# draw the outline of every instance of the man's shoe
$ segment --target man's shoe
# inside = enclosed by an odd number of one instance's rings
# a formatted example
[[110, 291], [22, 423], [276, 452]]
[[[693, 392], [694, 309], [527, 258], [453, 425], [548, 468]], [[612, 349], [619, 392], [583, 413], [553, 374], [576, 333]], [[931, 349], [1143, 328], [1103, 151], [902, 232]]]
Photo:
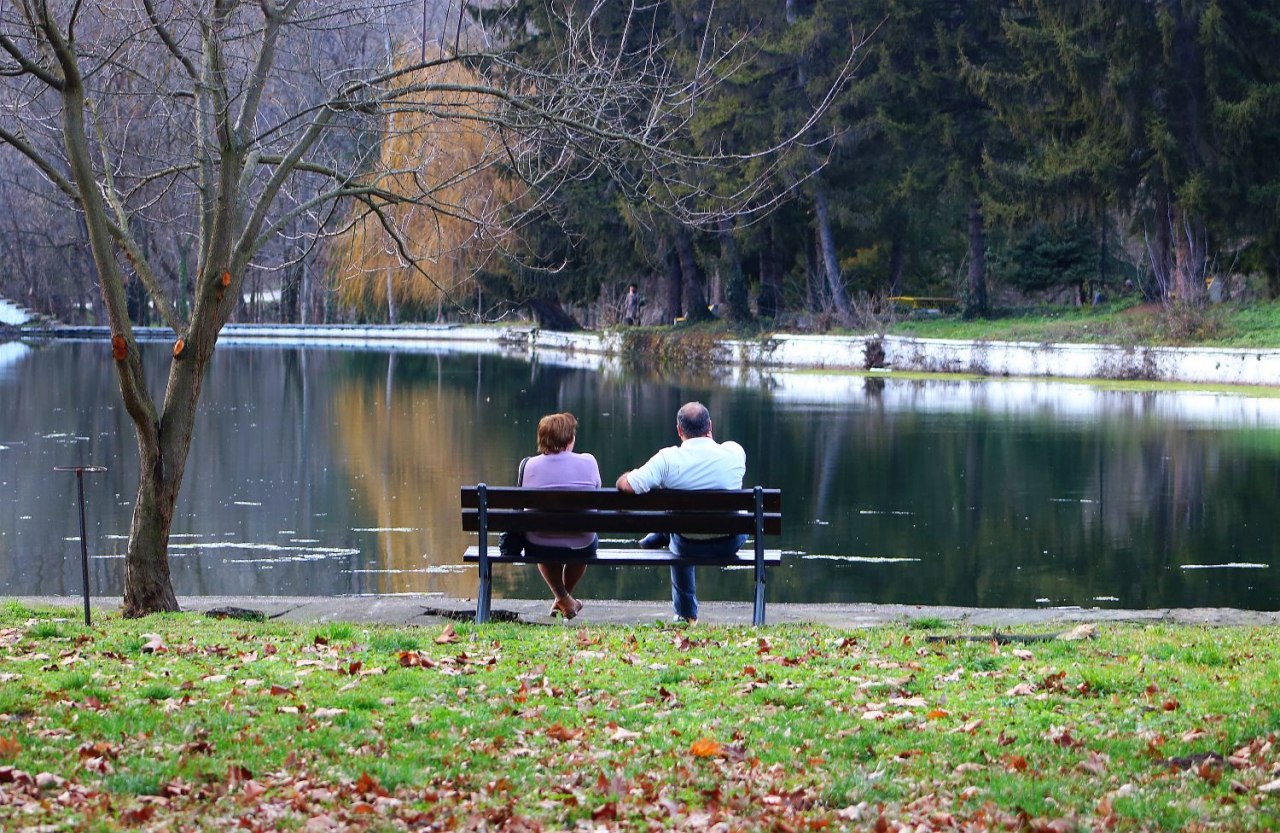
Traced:
[[691, 627], [697, 625], [698, 620], [695, 618], [688, 618], [675, 614], [672, 618], [672, 623], [676, 625], [684, 624]]
[[670, 535], [663, 533], [650, 533], [643, 537], [639, 542], [639, 548], [654, 550], [669, 548], [670, 542]]

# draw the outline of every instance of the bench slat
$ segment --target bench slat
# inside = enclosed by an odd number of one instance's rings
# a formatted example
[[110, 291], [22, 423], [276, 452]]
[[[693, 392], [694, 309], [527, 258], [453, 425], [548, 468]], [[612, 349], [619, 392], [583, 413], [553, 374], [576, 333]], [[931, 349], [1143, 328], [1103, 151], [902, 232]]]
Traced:
[[[594, 509], [612, 511], [690, 511], [690, 492], [675, 490], [659, 490], [637, 495], [621, 492], [615, 489], [574, 490], [546, 489], [525, 489], [514, 487], [486, 487], [489, 510], [518, 508], [568, 510]], [[696, 510], [728, 512], [754, 511], [754, 490], [706, 490], [696, 492]], [[781, 497], [779, 489], [763, 489], [762, 494], [764, 512], [781, 513]], [[478, 508], [478, 489], [472, 485], [461, 489], [461, 506], [464, 510]]]
[[[754, 566], [754, 553], [748, 546], [734, 556], [722, 558], [679, 558], [665, 550], [645, 550], [636, 548], [598, 549], [595, 558], [569, 559], [568, 563], [592, 565], [638, 565], [657, 566], [676, 565], [711, 566]], [[563, 561], [547, 562], [525, 556], [507, 557], [499, 554], [496, 544], [489, 548], [489, 561], [496, 563], [564, 563]], [[765, 549], [763, 562], [768, 566], [779, 566], [781, 562], [781, 550]], [[464, 562], [473, 563], [478, 561], [478, 546], [472, 545], [464, 553]]]
[[[755, 533], [755, 519], [750, 515], [693, 512], [632, 512], [609, 514], [582, 511], [490, 510], [487, 515], [488, 529], [494, 532], [508, 531], [561, 532], [603, 532], [644, 534], [650, 532], [674, 532], [722, 535]], [[462, 529], [473, 533], [479, 530], [478, 509], [462, 509]], [[775, 512], [764, 515], [764, 532], [771, 535], [781, 535], [781, 516]]]

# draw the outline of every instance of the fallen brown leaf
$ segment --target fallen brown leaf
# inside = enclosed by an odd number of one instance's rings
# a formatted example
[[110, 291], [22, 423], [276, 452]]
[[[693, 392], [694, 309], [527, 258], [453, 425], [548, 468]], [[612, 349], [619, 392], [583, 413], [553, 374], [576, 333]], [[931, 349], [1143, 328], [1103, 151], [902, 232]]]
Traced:
[[448, 644], [457, 642], [460, 638], [455, 631], [452, 623], [446, 623], [441, 632], [434, 640], [436, 644]]
[[1068, 631], [1057, 636], [1057, 640], [1068, 641], [1091, 639], [1097, 637], [1097, 626], [1093, 623], [1083, 623]]
[[558, 722], [546, 730], [546, 734], [553, 739], [563, 742], [576, 739], [582, 735], [582, 730], [566, 727]]

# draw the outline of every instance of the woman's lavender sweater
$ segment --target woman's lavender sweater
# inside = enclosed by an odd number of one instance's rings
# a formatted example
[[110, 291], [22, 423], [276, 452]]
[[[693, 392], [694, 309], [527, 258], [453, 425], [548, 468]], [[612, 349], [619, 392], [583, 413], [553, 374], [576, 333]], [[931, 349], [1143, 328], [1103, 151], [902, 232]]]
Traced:
[[[597, 462], [591, 454], [564, 451], [552, 454], [542, 454], [529, 458], [525, 468], [523, 486], [527, 488], [554, 489], [592, 489], [601, 487], [601, 478]], [[589, 546], [596, 538], [595, 533], [572, 533], [546, 534], [530, 532], [527, 536], [528, 540], [538, 545], [577, 548]]]

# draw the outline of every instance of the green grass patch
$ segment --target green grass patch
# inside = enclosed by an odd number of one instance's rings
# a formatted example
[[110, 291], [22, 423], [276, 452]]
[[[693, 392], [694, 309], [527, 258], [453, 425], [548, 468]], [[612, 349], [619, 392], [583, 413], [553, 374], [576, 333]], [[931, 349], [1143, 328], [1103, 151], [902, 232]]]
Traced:
[[456, 638], [437, 643], [441, 627], [290, 626], [175, 615], [132, 621], [109, 618], [88, 631], [64, 623], [36, 638], [30, 610], [1, 607], [0, 761], [23, 774], [0, 779], [0, 826], [79, 829], [304, 829], [316, 817], [359, 829], [528, 828], [671, 829], [723, 822], [730, 829], [932, 829], [943, 817], [971, 829], [1263, 829], [1280, 824], [1273, 784], [1280, 769], [1280, 636], [1271, 629], [1105, 625], [1095, 640], [1003, 644], [928, 640], [955, 625], [928, 617], [854, 632], [812, 626], [671, 628], [667, 626], [555, 628], [454, 625]]
[[61, 624], [57, 622], [47, 621], [37, 621], [31, 627], [29, 632], [32, 637], [38, 639], [59, 639], [65, 636], [64, 630]]
[[911, 316], [899, 319], [885, 328], [885, 333], [924, 338], [1051, 343], [1088, 343], [1153, 346], [1164, 345], [1246, 348], [1280, 348], [1280, 304], [1273, 302], [1211, 305], [1196, 313], [1151, 304], [1143, 305], [1134, 297], [1095, 307], [1034, 307], [997, 311], [986, 319], [966, 320], [955, 314], [936, 316]]

